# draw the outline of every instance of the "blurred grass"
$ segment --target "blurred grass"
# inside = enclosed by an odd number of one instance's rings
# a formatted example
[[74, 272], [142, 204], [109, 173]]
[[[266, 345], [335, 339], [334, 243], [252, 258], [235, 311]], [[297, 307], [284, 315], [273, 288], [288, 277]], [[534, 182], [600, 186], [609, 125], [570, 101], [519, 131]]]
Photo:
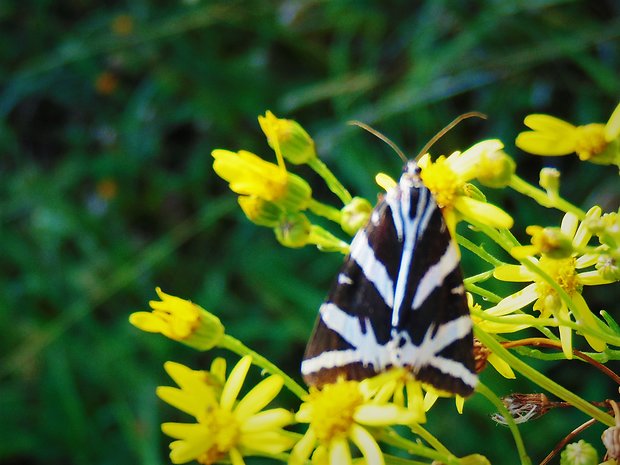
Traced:
[[[617, 208], [619, 194], [614, 169], [578, 163], [574, 157], [543, 159], [520, 154], [512, 143], [525, 114], [549, 112], [576, 123], [606, 120], [620, 96], [620, 6], [614, 1], [417, 2], [273, 1], [98, 2], [83, 0], [17, 2], [10, 0], [0, 3], [0, 237], [4, 252], [0, 257], [0, 461], [4, 464], [169, 463], [159, 423], [177, 415], [154, 398], [155, 385], [170, 384], [160, 365], [170, 358], [197, 367], [207, 367], [212, 355], [197, 354], [155, 336], [141, 334], [126, 323], [129, 312], [146, 307], [156, 285], [219, 313], [229, 332], [295, 374], [317, 308], [341, 259], [307, 250], [282, 250], [269, 232], [245, 222], [223, 182], [211, 172], [211, 148], [249, 149], [271, 157], [254, 118], [267, 109], [300, 121], [316, 139], [322, 157], [354, 193], [375, 198], [373, 175], [380, 170], [398, 174], [400, 161], [385, 147], [344, 122], [355, 118], [376, 126], [412, 154], [457, 114], [476, 109], [489, 115], [487, 122], [465, 122], [437, 143], [436, 152], [463, 148], [482, 137], [501, 137], [519, 162], [518, 174], [535, 184], [541, 166], [557, 166], [562, 172], [565, 197], [585, 207], [597, 202], [607, 210]], [[457, 417], [449, 401], [432, 412], [429, 427], [458, 454], [481, 452], [497, 463], [506, 463], [506, 450], [513, 451], [508, 432], [490, 424], [488, 404], [473, 398], [466, 415]], [[537, 462], [583, 417], [567, 410], [523, 426], [527, 447]], [[593, 381], [560, 364], [549, 374], [589, 399], [599, 400], [616, 394], [604, 378]], [[518, 225], [555, 223], [561, 217], [504, 192], [490, 195], [515, 216]], [[500, 379], [489, 371], [483, 380], [501, 394], [533, 387]], [[590, 293], [592, 306], [613, 311], [618, 290]], [[463, 257], [466, 272], [477, 269], [470, 256]], [[589, 439], [596, 442], [601, 430], [592, 428]], [[330, 199], [319, 183], [317, 196]]]

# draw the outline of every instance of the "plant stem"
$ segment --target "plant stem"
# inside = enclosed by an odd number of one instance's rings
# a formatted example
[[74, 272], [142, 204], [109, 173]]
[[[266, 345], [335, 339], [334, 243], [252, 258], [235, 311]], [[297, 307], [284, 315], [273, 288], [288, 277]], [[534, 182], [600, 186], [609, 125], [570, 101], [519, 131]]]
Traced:
[[615, 421], [612, 417], [593, 406], [588, 402], [578, 396], [531, 367], [521, 360], [513, 355], [491, 336], [477, 327], [474, 327], [475, 333], [477, 338], [495, 354], [501, 358], [517, 371], [533, 382], [552, 393], [559, 398], [569, 402], [587, 415], [608, 426], [615, 426]]
[[328, 168], [319, 158], [313, 158], [309, 160], [308, 165], [318, 174], [323, 178], [329, 188], [345, 205], [351, 202], [352, 198], [351, 194], [349, 193]]
[[262, 368], [266, 371], [272, 374], [276, 374], [283, 377], [285, 386], [300, 399], [307, 397], [307, 392], [296, 382], [292, 378], [270, 361], [261, 355], [244, 345], [243, 343], [231, 336], [226, 334], [223, 338], [218, 346], [229, 350], [241, 356], [249, 355], [253, 358], [253, 363]]
[[574, 214], [581, 220], [585, 218], [585, 214], [582, 210], [560, 197], [554, 198], [550, 198], [544, 190], [539, 189], [528, 183], [520, 177], [513, 175], [511, 179], [510, 186], [511, 188], [524, 195], [531, 198], [541, 205], [548, 208], [555, 208], [564, 212], [570, 212]]
[[480, 382], [476, 388], [476, 392], [478, 392], [490, 401], [498, 410], [506, 421], [506, 424], [512, 433], [519, 455], [522, 465], [531, 465], [531, 461], [527, 453], [521, 436], [515, 421], [499, 397], [494, 392]]

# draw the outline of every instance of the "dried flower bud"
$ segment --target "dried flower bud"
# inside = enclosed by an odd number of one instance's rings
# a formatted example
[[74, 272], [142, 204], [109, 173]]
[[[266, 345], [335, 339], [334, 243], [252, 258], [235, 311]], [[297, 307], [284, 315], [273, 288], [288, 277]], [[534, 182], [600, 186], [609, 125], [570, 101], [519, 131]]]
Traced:
[[[546, 414], [553, 405], [544, 394], [524, 394], [516, 393], [510, 396], [503, 397], [502, 401], [517, 424], [524, 423], [531, 420], [536, 419]], [[506, 425], [506, 420], [499, 414], [494, 414], [492, 417], [495, 422]]]
[[491, 353], [491, 351], [476, 338], [474, 338], [474, 345], [473, 350], [474, 354], [475, 368], [476, 373], [482, 372], [485, 368], [487, 364], [488, 358]]

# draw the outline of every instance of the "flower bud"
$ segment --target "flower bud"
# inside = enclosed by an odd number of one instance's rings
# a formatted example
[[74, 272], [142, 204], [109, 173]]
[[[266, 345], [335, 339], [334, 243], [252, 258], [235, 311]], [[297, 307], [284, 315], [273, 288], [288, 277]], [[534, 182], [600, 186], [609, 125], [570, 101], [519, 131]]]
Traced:
[[283, 157], [288, 161], [297, 165], [304, 164], [317, 157], [314, 141], [304, 129], [297, 122], [293, 120], [277, 118], [272, 112], [267, 111], [265, 116], [258, 116], [259, 123], [268, 140], [269, 145], [276, 151], [276, 144], [280, 149]]
[[568, 444], [562, 452], [560, 456], [560, 465], [596, 465], [599, 463], [597, 450], [592, 445], [582, 440], [577, 441], [579, 442]]
[[563, 234], [560, 228], [554, 227], [549, 227], [543, 228], [539, 226], [528, 226], [526, 229], [527, 234], [532, 235], [531, 242], [538, 252], [554, 259], [558, 259], [567, 258], [571, 256], [573, 252], [572, 239]]
[[343, 231], [352, 236], [360, 229], [365, 226], [369, 219], [373, 207], [366, 199], [359, 197], [354, 197], [351, 202], [346, 205], [341, 209], [342, 215], [341, 222], [340, 224]]
[[274, 228], [280, 223], [280, 218], [283, 212], [282, 209], [272, 202], [260, 198], [256, 196], [240, 196], [238, 199], [239, 205], [246, 216], [249, 220], [258, 225]]
[[274, 230], [277, 240], [283, 245], [287, 247], [296, 248], [303, 247], [309, 243], [310, 236], [312, 229], [312, 225], [306, 216], [301, 213], [290, 213], [283, 216], [279, 225]]
[[199, 350], [208, 350], [218, 345], [224, 335], [224, 327], [218, 318], [201, 307], [187, 300], [164, 293], [159, 287], [155, 289], [161, 300], [148, 302], [153, 312], [136, 312], [131, 314], [129, 320], [131, 324], [146, 332], [160, 333], [169, 338], [183, 343]]
[[513, 175], [516, 169], [516, 164], [512, 158], [502, 150], [498, 150], [490, 152], [484, 152], [481, 156], [478, 163], [478, 170], [477, 179], [482, 185], [493, 188], [501, 188], [507, 186], [510, 182]]
[[540, 170], [539, 185], [546, 190], [548, 195], [553, 198], [558, 197], [559, 193], [560, 173], [557, 169], [553, 168], [544, 168]]

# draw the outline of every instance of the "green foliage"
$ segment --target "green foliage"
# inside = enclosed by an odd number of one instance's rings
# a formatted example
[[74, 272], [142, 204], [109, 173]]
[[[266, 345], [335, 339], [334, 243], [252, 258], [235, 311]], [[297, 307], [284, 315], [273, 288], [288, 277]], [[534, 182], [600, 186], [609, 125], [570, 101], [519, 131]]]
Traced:
[[[28, 463], [169, 463], [159, 427], [161, 404], [153, 395], [155, 386], [170, 383], [160, 365], [171, 358], [204, 369], [209, 361], [166, 340], [139, 333], [126, 322], [130, 312], [147, 307], [156, 287], [197, 302], [220, 316], [228, 332], [294, 374], [317, 310], [341, 258], [307, 249], [284, 250], [268, 230], [255, 227], [243, 217], [224, 184], [211, 170], [213, 147], [244, 148], [269, 155], [255, 118], [267, 109], [300, 122], [315, 137], [318, 152], [352, 193], [374, 198], [373, 177], [378, 170], [398, 175], [400, 162], [387, 148], [345, 122], [357, 118], [391, 136], [408, 153], [415, 154], [438, 130], [460, 113], [476, 109], [490, 116], [486, 122], [464, 122], [436, 144], [437, 153], [487, 136], [513, 141], [524, 115], [536, 112], [553, 114], [575, 123], [606, 120], [620, 96], [620, 10], [616, 1], [552, 1], [456, 2], [375, 2], [249, 1], [118, 2], [108, 7], [89, 0], [59, 2], [6, 0], [0, 6], [0, 238], [4, 247], [0, 262], [0, 462], [9, 464]], [[518, 159], [519, 175], [536, 185], [541, 166], [557, 166], [563, 174], [561, 192], [573, 203], [586, 206], [596, 203], [608, 211], [618, 205], [617, 176], [610, 168], [579, 163], [576, 157], [538, 158], [525, 155], [510, 146], [506, 149]], [[461, 456], [478, 451], [479, 440], [492, 434], [496, 442], [484, 451], [492, 463], [506, 463], [505, 450], [512, 450], [511, 437], [489, 421], [489, 405], [475, 398], [456, 420], [452, 403], [435, 407], [428, 428], [440, 437], [450, 437], [450, 449]], [[525, 427], [522, 434], [535, 463], [544, 457], [554, 444], [585, 418], [573, 411], [554, 413]], [[594, 401], [618, 394], [605, 378], [584, 377], [560, 364], [546, 375]], [[561, 214], [538, 208], [519, 208], [510, 195], [491, 199], [513, 215], [517, 224], [557, 224]], [[605, 308], [617, 322], [616, 296], [594, 290], [587, 297], [593, 309]], [[492, 373], [483, 380], [499, 394], [530, 385], [507, 382]], [[596, 445], [600, 426], [583, 438]], [[327, 191], [315, 195], [330, 199]]]

